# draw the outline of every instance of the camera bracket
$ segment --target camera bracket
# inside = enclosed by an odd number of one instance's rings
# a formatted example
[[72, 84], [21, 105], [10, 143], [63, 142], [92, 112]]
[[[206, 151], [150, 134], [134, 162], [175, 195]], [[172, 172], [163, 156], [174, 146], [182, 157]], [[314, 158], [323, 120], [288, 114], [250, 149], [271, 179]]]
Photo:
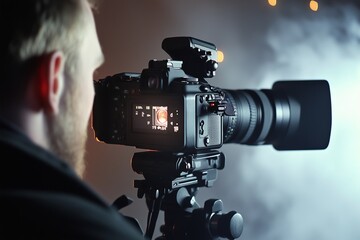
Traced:
[[152, 239], [157, 220], [160, 210], [164, 211], [164, 216], [165, 224], [160, 229], [163, 235], [157, 238], [157, 240], [174, 239], [216, 239], [223, 237], [230, 239], [238, 238], [241, 235], [243, 227], [243, 220], [240, 214], [235, 211], [224, 214], [221, 212], [223, 208], [223, 202], [219, 199], [210, 199], [206, 201], [202, 209], [196, 201], [195, 196], [200, 187], [211, 187], [217, 177], [217, 169], [224, 169], [225, 159], [224, 154], [215, 150], [205, 152], [188, 154], [180, 153], [158, 152], [152, 151], [135, 153], [132, 160], [132, 164], [134, 171], [143, 175], [145, 179], [141, 180], [135, 180], [134, 185], [138, 190], [138, 197], [141, 198], [145, 196], [148, 209], [148, 219], [145, 237]]

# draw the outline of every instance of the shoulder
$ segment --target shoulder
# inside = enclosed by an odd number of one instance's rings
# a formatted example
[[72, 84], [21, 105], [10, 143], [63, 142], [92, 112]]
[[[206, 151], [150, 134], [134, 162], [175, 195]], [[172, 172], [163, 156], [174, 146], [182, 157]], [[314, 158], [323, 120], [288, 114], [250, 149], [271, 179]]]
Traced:
[[79, 196], [68, 194], [55, 192], [33, 191], [0, 191], [0, 207], [1, 211], [0, 222], [0, 232], [5, 233], [10, 226], [16, 226], [23, 230], [11, 234], [23, 234], [27, 237], [31, 236], [39, 239], [137, 239], [143, 239], [141, 234], [119, 213], [109, 206], [100, 205]]

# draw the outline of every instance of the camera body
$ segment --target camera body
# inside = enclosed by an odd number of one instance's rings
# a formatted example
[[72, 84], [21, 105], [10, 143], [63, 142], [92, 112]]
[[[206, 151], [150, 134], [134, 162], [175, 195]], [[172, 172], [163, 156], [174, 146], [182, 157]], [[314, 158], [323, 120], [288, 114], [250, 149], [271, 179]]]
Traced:
[[279, 81], [274, 83], [272, 89], [253, 90], [249, 89], [221, 89], [210, 85], [204, 78], [212, 78], [215, 74], [218, 67], [217, 58], [217, 50], [214, 44], [190, 37], [172, 37], [163, 39], [162, 48], [170, 55], [171, 59], [165, 60], [150, 60], [147, 68], [143, 69], [141, 73], [122, 72], [94, 82], [95, 90], [95, 96], [93, 108], [92, 123], [96, 139], [106, 143], [134, 146], [138, 148], [177, 153], [197, 153], [219, 148], [226, 143], [233, 143], [254, 145], [272, 144], [276, 150], [301, 150], [324, 149], [328, 146], [331, 132], [331, 101], [329, 83], [325, 80], [313, 80]]
[[226, 106], [223, 93], [218, 89], [211, 86], [205, 81], [186, 74], [183, 69], [183, 62], [175, 60], [150, 60], [148, 68], [143, 70], [141, 74], [124, 72], [95, 82], [96, 89], [93, 119], [93, 125], [96, 130], [98, 140], [108, 143], [134, 146], [141, 148], [175, 152], [194, 152], [221, 147], [223, 143], [223, 116]]

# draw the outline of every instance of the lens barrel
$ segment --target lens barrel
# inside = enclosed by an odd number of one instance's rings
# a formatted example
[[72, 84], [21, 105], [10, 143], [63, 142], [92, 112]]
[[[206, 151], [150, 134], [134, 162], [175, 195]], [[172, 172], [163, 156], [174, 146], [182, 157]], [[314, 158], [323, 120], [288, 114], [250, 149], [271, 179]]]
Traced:
[[274, 84], [272, 89], [252, 90], [231, 90], [227, 89], [223, 90], [231, 108], [233, 108], [234, 116], [224, 116], [224, 143], [233, 143], [253, 145], [272, 144], [276, 150], [297, 150], [326, 149], [329, 143], [331, 130], [331, 101], [329, 83], [325, 80], [306, 80], [302, 81], [279, 81]]

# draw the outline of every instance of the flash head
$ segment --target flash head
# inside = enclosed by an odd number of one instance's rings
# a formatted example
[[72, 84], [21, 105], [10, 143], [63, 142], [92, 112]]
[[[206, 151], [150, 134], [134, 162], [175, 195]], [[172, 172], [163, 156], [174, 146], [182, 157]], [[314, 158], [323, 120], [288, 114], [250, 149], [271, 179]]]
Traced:
[[218, 66], [217, 60], [218, 58], [217, 48], [214, 44], [192, 37], [172, 37], [163, 39], [162, 46], [163, 50], [166, 51], [173, 60], [178, 60], [183, 62], [182, 68], [186, 74], [198, 78], [210, 78], [214, 76]]

